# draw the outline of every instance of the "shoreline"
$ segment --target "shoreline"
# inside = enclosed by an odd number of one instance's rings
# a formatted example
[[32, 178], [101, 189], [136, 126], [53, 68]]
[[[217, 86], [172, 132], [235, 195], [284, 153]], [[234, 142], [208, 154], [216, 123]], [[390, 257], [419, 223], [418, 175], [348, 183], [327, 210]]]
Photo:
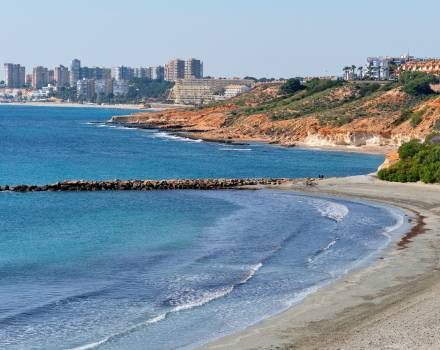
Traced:
[[155, 104], [153, 102], [151, 108], [145, 108], [143, 104], [100, 104], [102, 105], [94, 104], [85, 104], [69, 102], [13, 102], [9, 103], [0, 103], [0, 106], [21, 106], [44, 107], [55, 107], [78, 108], [83, 108], [122, 109], [140, 111], [144, 112], [147, 111], [161, 111], [171, 109], [179, 108], [179, 105], [171, 105], [168, 107], [163, 104], [158, 104], [158, 107], [154, 107]]
[[[258, 138], [239, 138], [227, 139], [204, 137], [197, 132], [183, 131], [178, 129], [174, 129], [166, 127], [160, 127], [160, 125], [150, 125], [138, 123], [122, 122], [115, 122], [110, 119], [107, 123], [114, 125], [121, 125], [136, 129], [151, 129], [165, 132], [171, 135], [196, 140], [201, 140], [204, 142], [225, 144], [238, 145], [246, 145], [252, 143], [258, 143], [265, 144], [277, 147], [303, 149], [321, 151], [357, 153], [361, 154], [382, 155], [384, 156], [388, 153], [397, 149], [397, 147], [387, 146], [351, 146], [349, 145], [321, 146], [310, 145], [303, 142], [298, 142], [294, 145], [290, 145], [272, 142], [270, 140]], [[130, 116], [121, 116], [125, 118]]]
[[[440, 327], [440, 299], [433, 296], [440, 294], [440, 275], [439, 268], [440, 238], [436, 237], [440, 229], [440, 185], [386, 183], [379, 180], [370, 175], [342, 178], [333, 178], [320, 181], [317, 186], [312, 187], [301, 184], [284, 184], [276, 186], [263, 186], [263, 188], [290, 190], [308, 194], [329, 195], [346, 199], [365, 200], [398, 208], [416, 217], [410, 231], [397, 242], [393, 241], [380, 252], [380, 257], [365, 267], [353, 270], [346, 275], [309, 295], [298, 304], [279, 314], [268, 318], [242, 331], [211, 342], [199, 348], [208, 350], [239, 349], [356, 349], [394, 349], [433, 348], [440, 343], [440, 335], [438, 331]], [[414, 317], [418, 320], [417, 325], [412, 324]]]

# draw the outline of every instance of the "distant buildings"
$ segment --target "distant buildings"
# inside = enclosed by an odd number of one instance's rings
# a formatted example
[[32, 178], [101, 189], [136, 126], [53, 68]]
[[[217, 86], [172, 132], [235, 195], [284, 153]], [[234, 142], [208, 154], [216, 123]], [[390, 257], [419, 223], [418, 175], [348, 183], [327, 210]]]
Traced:
[[40, 89], [45, 86], [47, 86], [49, 82], [49, 73], [48, 68], [40, 66], [38, 66], [33, 68], [32, 79], [32, 87], [35, 89]]
[[19, 64], [5, 63], [4, 66], [5, 83], [6, 87], [11, 88], [20, 88], [25, 86], [25, 67], [24, 67]]
[[[218, 93], [217, 85], [221, 86], [223, 90], [226, 85], [235, 82], [235, 80], [228, 81], [219, 79], [223, 82], [217, 84], [215, 80], [203, 81], [203, 64], [201, 60], [194, 58], [190, 58], [186, 60], [176, 59], [169, 61], [165, 66], [159, 65], [155, 66], [134, 68], [123, 66], [119, 66], [111, 68], [82, 66], [80, 59], [73, 59], [69, 67], [60, 65], [51, 69], [41, 66], [34, 67], [31, 73], [26, 76], [25, 67], [16, 64], [8, 63], [4, 64], [5, 81], [3, 88], [22, 89], [23, 96], [41, 99], [53, 96], [61, 98], [70, 98], [82, 100], [94, 100], [99, 96], [100, 100], [111, 99], [115, 96], [125, 96], [129, 92], [130, 82], [133, 78], [156, 80], [166, 80], [179, 83], [180, 89], [176, 90], [177, 100], [186, 103], [202, 103], [213, 99], [212, 95]], [[229, 91], [225, 96], [233, 95], [242, 91], [243, 87], [236, 87], [225, 91]], [[186, 83], [187, 79], [194, 82]], [[73, 90], [63, 91], [69, 88]]]
[[[356, 67], [355, 65], [344, 67], [344, 80], [361, 80], [365, 79], [378, 80], [396, 80], [401, 71], [408, 70], [413, 70], [422, 71], [425, 69], [427, 71], [436, 69], [435, 59], [424, 59], [418, 58], [408, 55], [404, 55], [400, 56], [381, 56], [367, 57], [367, 65]], [[421, 68], [423, 67], [431, 67], [429, 68]]]
[[173, 98], [175, 103], [183, 104], [200, 105], [210, 103], [215, 101], [217, 96], [222, 96], [224, 100], [226, 98], [225, 94], [228, 90], [228, 96], [236, 95], [246, 91], [256, 83], [252, 80], [238, 79], [180, 79], [176, 81], [171, 93], [171, 97]]
[[113, 95], [118, 96], [126, 95], [128, 93], [129, 89], [128, 81], [124, 80], [114, 80], [113, 83]]
[[94, 85], [94, 91], [96, 96], [102, 95], [107, 96], [113, 93], [113, 83], [111, 79], [102, 79], [98, 80], [95, 80]]
[[162, 66], [156, 66], [152, 67], [149, 67], [149, 75], [150, 79], [155, 80], [164, 80], [164, 67]]
[[165, 64], [164, 71], [164, 79], [168, 81], [175, 81], [179, 79], [184, 79], [185, 75], [185, 61], [178, 59], [174, 59]]
[[440, 59], [429, 59], [427, 60], [414, 60], [407, 62], [403, 64], [398, 67], [398, 74], [408, 71], [411, 72], [419, 72], [432, 74], [436, 75], [440, 75]]
[[88, 100], [92, 99], [95, 93], [95, 81], [91, 79], [84, 78], [77, 81], [77, 96], [79, 100]]
[[62, 65], [60, 65], [54, 69], [54, 76], [55, 84], [57, 88], [64, 88], [69, 86], [70, 73], [68, 68]]
[[232, 84], [225, 87], [224, 95], [223, 95], [225, 99], [233, 98], [234, 97], [247, 92], [252, 89], [249, 86], [245, 85], [236, 84]]
[[133, 78], [134, 76], [134, 69], [129, 67], [121, 66], [119, 67], [113, 67], [111, 70], [111, 78], [117, 81], [121, 81], [125, 80], [127, 81]]
[[184, 74], [184, 78], [187, 79], [199, 79], [203, 77], [203, 64], [200, 60], [192, 58], [189, 58], [185, 63]]
[[71, 64], [70, 75], [70, 86], [74, 87], [75, 86], [76, 86], [77, 81], [79, 81], [81, 77], [81, 64], [80, 60], [76, 59], [74, 59]]

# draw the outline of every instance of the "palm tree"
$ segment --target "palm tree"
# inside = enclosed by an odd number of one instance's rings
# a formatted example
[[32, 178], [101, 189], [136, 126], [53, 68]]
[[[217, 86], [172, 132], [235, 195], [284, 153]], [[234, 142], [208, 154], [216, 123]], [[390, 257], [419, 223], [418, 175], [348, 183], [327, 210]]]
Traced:
[[349, 75], [350, 67], [346, 66], [343, 69], [344, 72], [344, 76], [345, 80], [349, 80]]
[[355, 74], [356, 66], [354, 65], [352, 65], [351, 68], [352, 79], [354, 80], [355, 78]]
[[356, 69], [358, 69], [359, 75], [359, 79], [362, 80], [363, 78], [363, 68], [364, 67], [360, 66]]
[[372, 77], [372, 73], [373, 69], [371, 63], [369, 63], [369, 65], [367, 67], [367, 75], [370, 80]]

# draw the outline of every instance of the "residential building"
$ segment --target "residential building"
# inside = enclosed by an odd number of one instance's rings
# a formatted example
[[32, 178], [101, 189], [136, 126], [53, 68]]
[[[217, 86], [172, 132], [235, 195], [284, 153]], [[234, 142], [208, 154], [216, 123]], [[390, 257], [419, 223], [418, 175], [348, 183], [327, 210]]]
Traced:
[[398, 69], [401, 65], [414, 59], [414, 57], [407, 55], [403, 55], [399, 57], [388, 56], [368, 57], [367, 60], [366, 75], [373, 79], [382, 80], [386, 80], [395, 79]]
[[80, 78], [83, 79], [83, 78], [90, 79], [98, 80], [105, 79], [111, 79], [111, 69], [107, 68], [97, 67], [81, 67], [80, 72]]
[[128, 93], [129, 89], [128, 81], [126, 80], [114, 80], [113, 83], [113, 95], [118, 96], [125, 95]]
[[170, 81], [175, 81], [179, 79], [184, 79], [185, 77], [185, 61], [178, 59], [174, 59], [169, 62], [169, 63], [165, 65], [164, 72], [164, 76], [165, 80]]
[[113, 67], [111, 70], [111, 78], [117, 81], [122, 81], [126, 80], [127, 81], [133, 78], [134, 76], [134, 72], [133, 68], [122, 66], [118, 67]]
[[20, 88], [25, 86], [25, 67], [19, 64], [5, 63], [4, 66], [5, 85], [9, 88]]
[[77, 95], [78, 99], [83, 100], [91, 100], [93, 97], [95, 93], [95, 81], [96, 80], [83, 78], [77, 81]]
[[233, 85], [234, 88], [231, 87], [230, 93], [232, 93], [232, 89], [239, 90], [238, 86], [252, 87], [254, 84], [254, 80], [236, 79], [178, 79], [175, 83], [170, 96], [174, 101], [176, 103], [183, 104], [200, 105], [210, 103], [216, 100], [216, 96], [221, 95], [225, 92], [227, 87]]
[[189, 58], [185, 63], [184, 78], [187, 79], [199, 79], [203, 77], [203, 64], [200, 60], [192, 58]]
[[95, 80], [94, 87], [95, 96], [96, 95], [104, 95], [106, 96], [112, 93], [113, 93], [113, 83], [111, 79], [101, 79], [99, 80]]
[[247, 85], [231, 84], [232, 85], [227, 85], [225, 88], [224, 95], [225, 99], [233, 98], [234, 97], [247, 92], [251, 90], [252, 89], [248, 86]]
[[32, 74], [26, 74], [25, 81], [26, 88], [27, 87], [31, 87], [32, 85]]
[[413, 72], [419, 72], [432, 74], [436, 75], [440, 75], [440, 59], [429, 59], [427, 60], [413, 60], [399, 66], [398, 69], [398, 74], [399, 74], [406, 71]]
[[54, 84], [55, 80], [55, 73], [53, 69], [49, 69], [48, 72], [48, 81], [50, 84]]
[[76, 59], [74, 59], [71, 64], [70, 75], [70, 86], [74, 87], [76, 84], [81, 78], [81, 64], [80, 60]]
[[60, 66], [54, 68], [54, 77], [55, 83], [57, 88], [63, 88], [69, 86], [70, 73], [67, 67], [60, 65]]
[[32, 81], [32, 87], [35, 89], [40, 89], [45, 86], [49, 83], [49, 75], [48, 68], [40, 66], [38, 66], [33, 68]]
[[150, 72], [148, 68], [144, 68], [140, 67], [142, 68], [134, 68], [133, 71], [133, 76], [137, 78], [147, 78], [151, 79], [150, 76]]
[[164, 67], [162, 66], [152, 66], [154, 67], [149, 67], [149, 73], [150, 79], [155, 80], [164, 80]]

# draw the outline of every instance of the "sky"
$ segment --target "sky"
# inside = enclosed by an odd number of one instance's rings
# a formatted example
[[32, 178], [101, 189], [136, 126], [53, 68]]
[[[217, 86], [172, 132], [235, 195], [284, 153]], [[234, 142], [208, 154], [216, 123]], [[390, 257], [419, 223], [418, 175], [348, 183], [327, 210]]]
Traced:
[[364, 64], [367, 56], [411, 54], [422, 57], [440, 57], [438, 14], [440, 10], [440, 0], [362, 1], [350, 0], [116, 0], [22, 0], [18, 1], [2, 1], [0, 12], [2, 28], [0, 43], [0, 76], [3, 77], [3, 62], [25, 64], [27, 73], [31, 72], [31, 67], [39, 65], [53, 67], [60, 64], [69, 65], [73, 58], [81, 58], [82, 65], [110, 67], [120, 65], [139, 67], [163, 64], [173, 58], [197, 57], [203, 60], [205, 75], [224, 76], [287, 77], [340, 74], [343, 66]]

